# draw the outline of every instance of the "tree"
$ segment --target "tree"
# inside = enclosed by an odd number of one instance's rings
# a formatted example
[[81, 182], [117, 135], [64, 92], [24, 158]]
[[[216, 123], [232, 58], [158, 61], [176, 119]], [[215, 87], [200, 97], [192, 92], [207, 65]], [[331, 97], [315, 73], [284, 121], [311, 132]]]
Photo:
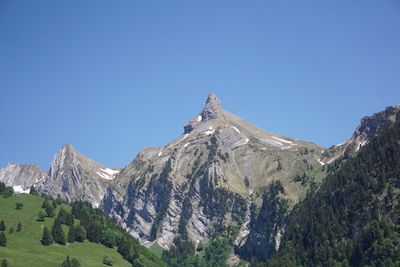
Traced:
[[14, 192], [13, 187], [7, 186], [3, 192], [2, 195], [6, 198], [10, 197], [14, 195]]
[[57, 203], [53, 198], [52, 203], [52, 205], [55, 210], [57, 207]]
[[53, 243], [52, 235], [51, 234], [48, 228], [46, 227], [45, 226], [43, 232], [42, 236], [41, 243], [46, 246], [47, 246]]
[[74, 258], [70, 259], [69, 254], [66, 259], [61, 265], [61, 267], [79, 267], [81, 266], [78, 260]]
[[7, 244], [7, 239], [4, 233], [5, 232], [0, 232], [0, 246], [1, 246], [5, 247]]
[[4, 258], [2, 261], [1, 267], [8, 267], [9, 265], [8, 266], [8, 261]]
[[81, 226], [78, 226], [75, 230], [75, 241], [82, 242], [86, 239], [86, 231], [84, 227], [80, 225]]
[[73, 216], [71, 212], [70, 211], [67, 215], [65, 224], [68, 226], [70, 226], [74, 225], [74, 220]]
[[66, 243], [64, 232], [62, 228], [60, 220], [57, 217], [54, 222], [52, 227], [51, 232], [54, 242], [63, 245], [67, 244]]
[[23, 203], [19, 202], [15, 203], [15, 206], [17, 210], [21, 210], [23, 206]]
[[0, 195], [3, 193], [6, 187], [5, 183], [1, 182], [0, 183]]
[[39, 195], [35, 187], [32, 185], [30, 188], [29, 194], [37, 196]]
[[47, 214], [47, 216], [52, 218], [53, 217], [55, 216], [55, 208], [51, 205], [46, 205], [45, 210]]
[[22, 225], [20, 221], [17, 226], [17, 227], [16, 231], [19, 232], [23, 231], [22, 230]]
[[9, 230], [10, 235], [11, 234], [14, 233], [14, 228], [11, 226]]
[[113, 266], [113, 262], [112, 258], [108, 256], [104, 256], [103, 259], [103, 264], [110, 266]]
[[110, 248], [113, 248], [116, 244], [116, 237], [114, 231], [110, 229], [108, 229], [103, 232], [103, 236], [101, 242], [101, 243]]
[[75, 229], [74, 225], [71, 225], [69, 228], [68, 235], [67, 239], [69, 243], [73, 243], [75, 240]]
[[36, 220], [40, 221], [44, 221], [47, 214], [43, 211], [39, 211], [38, 215], [38, 219]]
[[0, 223], [0, 231], [5, 231], [6, 229], [5, 223], [4, 220], [1, 220]]

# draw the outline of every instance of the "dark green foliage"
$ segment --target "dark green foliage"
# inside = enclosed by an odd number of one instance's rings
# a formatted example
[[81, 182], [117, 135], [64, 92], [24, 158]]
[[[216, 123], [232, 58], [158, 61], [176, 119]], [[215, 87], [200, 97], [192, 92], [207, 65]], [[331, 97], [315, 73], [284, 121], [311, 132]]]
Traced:
[[0, 231], [5, 231], [6, 229], [5, 223], [4, 220], [1, 220], [0, 223]]
[[4, 183], [0, 181], [0, 194], [1, 196], [4, 191], [6, 187], [5, 183]]
[[7, 240], [6, 236], [4, 232], [0, 232], [0, 246], [1, 246], [5, 247], [7, 244]]
[[113, 262], [112, 258], [108, 256], [104, 256], [103, 259], [103, 264], [107, 265], [108, 266], [113, 266]]
[[69, 228], [67, 239], [68, 243], [73, 243], [75, 240], [75, 229], [74, 225], [71, 225]]
[[105, 230], [102, 236], [101, 243], [110, 248], [114, 248], [112, 247], [116, 246], [116, 234], [112, 229], [109, 229]]
[[15, 206], [17, 210], [21, 210], [23, 206], [23, 203], [18, 202], [14, 204], [16, 205]]
[[361, 148], [355, 157], [348, 157], [329, 169], [330, 173], [318, 191], [310, 195], [295, 208], [288, 224], [280, 253], [268, 262], [268, 266], [288, 266], [292, 265], [315, 266], [377, 266], [398, 266], [400, 262], [400, 236], [399, 232], [400, 216], [399, 212], [400, 166], [400, 127], [398, 123], [382, 131], [379, 136], [371, 140], [369, 144]]
[[179, 223], [178, 230], [179, 234], [183, 237], [187, 239], [188, 237], [187, 228], [186, 228], [188, 221], [192, 215], [193, 210], [191, 201], [189, 197], [186, 197], [183, 202], [182, 207], [182, 211]]
[[256, 258], [259, 260], [264, 260], [270, 257], [275, 252], [275, 238], [270, 238], [276, 236], [283, 227], [285, 222], [285, 218], [288, 211], [288, 202], [279, 195], [284, 193], [284, 189], [279, 181], [271, 184], [268, 190], [264, 193], [262, 206], [256, 220], [251, 223], [251, 232], [243, 247], [237, 248], [237, 252], [244, 258], [248, 260], [252, 258]]
[[194, 256], [195, 249], [193, 243], [190, 241], [178, 236], [174, 239], [173, 244], [170, 249], [169, 251], [164, 251], [162, 257], [168, 264], [169, 266], [174, 267], [180, 267], [180, 266], [184, 267], [195, 266], [193, 263], [195, 262], [195, 254]]
[[10, 235], [11, 234], [14, 233], [14, 228], [11, 226], [9, 230]]
[[17, 232], [21, 232], [22, 230], [22, 224], [19, 222], [16, 229]]
[[66, 259], [60, 266], [61, 267], [79, 267], [81, 266], [78, 260], [75, 258], [70, 259], [69, 254]]
[[74, 221], [72, 213], [68, 211], [62, 207], [61, 206], [59, 213], [57, 217], [63, 225], [64, 224], [70, 226], [74, 224]]
[[46, 213], [43, 211], [39, 211], [37, 220], [40, 221], [44, 221], [47, 214], [48, 213]]
[[47, 214], [47, 216], [53, 218], [55, 215], [55, 209], [51, 203], [47, 201], [45, 201], [45, 210]]
[[37, 196], [39, 195], [35, 187], [32, 185], [30, 188], [29, 194]]
[[[72, 213], [75, 218], [80, 220], [81, 226], [75, 229], [75, 240], [81, 242], [85, 239], [78, 240], [79, 233], [86, 234], [84, 231], [86, 229], [89, 241], [91, 239], [95, 242], [105, 241], [104, 242], [107, 246], [114, 245], [112, 236], [115, 236], [115, 245], [116, 243], [118, 253], [132, 264], [135, 260], [146, 264], [143, 266], [164, 266], [163, 262], [145, 248], [139, 244], [138, 240], [129, 235], [126, 231], [114, 223], [99, 209], [93, 209], [90, 203], [84, 202], [76, 202], [72, 204]], [[89, 240], [89, 234], [91, 235]]]
[[75, 230], [75, 241], [82, 242], [87, 238], [87, 234], [85, 229], [82, 225], [78, 226]]
[[3, 191], [2, 193], [1, 191], [1, 195], [6, 198], [11, 197], [15, 194], [14, 193], [13, 187], [7, 186], [6, 186], [4, 190]]
[[54, 242], [63, 245], [67, 244], [66, 243], [65, 235], [61, 225], [61, 222], [57, 217], [54, 221], [51, 231], [51, 234]]
[[229, 256], [229, 252], [231, 247], [231, 243], [230, 243], [228, 238], [217, 238], [211, 241], [210, 241], [208, 245], [205, 249], [205, 253], [204, 258], [207, 264], [207, 266], [226, 266], [226, 262]]
[[8, 262], [5, 258], [2, 260], [1, 267], [8, 267], [9, 265], [8, 266]]
[[42, 236], [41, 243], [46, 246], [47, 246], [53, 243], [53, 239], [51, 234], [48, 228], [46, 227], [45, 226], [43, 232]]

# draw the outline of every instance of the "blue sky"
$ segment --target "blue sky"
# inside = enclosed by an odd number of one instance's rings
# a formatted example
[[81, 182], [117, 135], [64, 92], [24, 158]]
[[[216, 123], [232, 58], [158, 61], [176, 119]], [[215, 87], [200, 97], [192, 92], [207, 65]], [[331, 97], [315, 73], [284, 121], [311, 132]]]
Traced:
[[396, 0], [371, 1], [367, 0], [303, 1], [114, 1], [13, 1], [1, 0], [0, 5], [0, 166], [10, 162], [35, 163], [47, 170], [53, 156], [64, 143], [71, 143], [84, 154], [110, 167], [127, 165], [143, 147], [164, 145], [182, 133], [185, 122], [196, 115], [202, 108], [209, 92], [217, 93], [225, 108], [263, 129], [296, 138], [312, 141], [326, 147], [349, 138], [362, 117], [400, 102], [400, 2]]

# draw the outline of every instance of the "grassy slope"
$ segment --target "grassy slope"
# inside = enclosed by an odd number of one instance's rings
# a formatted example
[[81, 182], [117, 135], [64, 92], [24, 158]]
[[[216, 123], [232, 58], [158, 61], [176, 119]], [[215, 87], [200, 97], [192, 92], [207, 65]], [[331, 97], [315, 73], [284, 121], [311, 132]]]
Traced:
[[[114, 266], [132, 266], [118, 254], [116, 250], [107, 248], [101, 244], [97, 244], [86, 241], [82, 243], [77, 242], [64, 246], [58, 245], [44, 246], [40, 243], [43, 227], [46, 226], [50, 229], [54, 219], [46, 217], [46, 221], [42, 222], [37, 221], [37, 215], [41, 208], [43, 198], [24, 194], [9, 198], [0, 198], [0, 219], [4, 220], [6, 224], [7, 247], [0, 247], [0, 259], [5, 258], [9, 260], [10, 266], [36, 266], [41, 267], [52, 266], [59, 266], [61, 262], [65, 259], [67, 255], [78, 258], [82, 266], [104, 266], [101, 259], [106, 255], [112, 258], [114, 262]], [[15, 232], [10, 235], [8, 231], [12, 225], [15, 230], [19, 221], [23, 227], [21, 232]], [[15, 202], [22, 202], [24, 205], [22, 210], [15, 210]], [[68, 231], [67, 227], [63, 226], [66, 235]]]

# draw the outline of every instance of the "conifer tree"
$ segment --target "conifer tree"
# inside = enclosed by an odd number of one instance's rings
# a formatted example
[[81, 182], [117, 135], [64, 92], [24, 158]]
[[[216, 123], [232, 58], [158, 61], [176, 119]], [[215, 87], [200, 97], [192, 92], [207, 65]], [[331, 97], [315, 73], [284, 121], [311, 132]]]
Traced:
[[9, 265], [8, 266], [8, 261], [4, 258], [2, 261], [1, 267], [8, 267]]
[[16, 231], [19, 232], [23, 231], [22, 230], [22, 225], [20, 221], [17, 226], [17, 227]]
[[7, 240], [4, 232], [0, 232], [0, 246], [1, 246], [5, 247], [7, 244]]
[[54, 242], [59, 244], [64, 245], [66, 244], [65, 236], [62, 228], [60, 220], [57, 217], [54, 222], [52, 227], [51, 232], [53, 239]]
[[0, 223], [0, 231], [5, 231], [6, 229], [5, 223], [4, 220], [1, 220]]
[[51, 234], [48, 228], [46, 226], [43, 231], [41, 242], [42, 244], [47, 246], [53, 243], [52, 235]]
[[69, 227], [68, 236], [68, 241], [69, 243], [73, 243], [75, 240], [75, 229], [74, 225], [72, 225]]

